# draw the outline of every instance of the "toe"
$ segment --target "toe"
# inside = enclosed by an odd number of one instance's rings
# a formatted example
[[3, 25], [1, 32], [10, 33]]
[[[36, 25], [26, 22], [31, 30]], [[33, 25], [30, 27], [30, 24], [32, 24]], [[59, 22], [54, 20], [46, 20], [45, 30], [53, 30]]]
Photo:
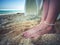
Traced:
[[23, 37], [27, 38], [27, 32], [24, 32], [23, 35]]
[[23, 33], [23, 37], [28, 38], [30, 38], [30, 33], [26, 31], [26, 32]]

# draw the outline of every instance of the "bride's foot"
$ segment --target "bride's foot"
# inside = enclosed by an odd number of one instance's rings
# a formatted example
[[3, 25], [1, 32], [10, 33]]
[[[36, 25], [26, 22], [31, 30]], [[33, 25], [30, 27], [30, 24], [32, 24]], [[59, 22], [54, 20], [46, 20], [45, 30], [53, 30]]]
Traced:
[[53, 29], [53, 25], [49, 24], [51, 25], [49, 25], [43, 22], [42, 23], [36, 26], [29, 30], [24, 32], [23, 35], [25, 38], [37, 38], [41, 35], [46, 34], [44, 33], [48, 33]]

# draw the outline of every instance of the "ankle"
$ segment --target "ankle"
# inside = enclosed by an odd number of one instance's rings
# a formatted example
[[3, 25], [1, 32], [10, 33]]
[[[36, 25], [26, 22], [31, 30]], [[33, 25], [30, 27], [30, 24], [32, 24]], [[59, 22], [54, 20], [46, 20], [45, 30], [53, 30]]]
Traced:
[[51, 24], [55, 24], [55, 21], [51, 20], [53, 21], [49, 20], [44, 20], [48, 23]]
[[45, 24], [50, 26], [54, 26], [56, 24], [52, 23], [49, 22], [45, 21], [44, 21]]

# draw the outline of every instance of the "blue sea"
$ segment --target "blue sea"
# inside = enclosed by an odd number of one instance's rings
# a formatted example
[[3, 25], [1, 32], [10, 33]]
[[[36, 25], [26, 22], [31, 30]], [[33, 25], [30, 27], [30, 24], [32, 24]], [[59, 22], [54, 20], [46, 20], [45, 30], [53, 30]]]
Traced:
[[22, 10], [0, 10], [0, 15], [3, 14], [9, 14], [20, 13], [24, 13], [24, 11]]

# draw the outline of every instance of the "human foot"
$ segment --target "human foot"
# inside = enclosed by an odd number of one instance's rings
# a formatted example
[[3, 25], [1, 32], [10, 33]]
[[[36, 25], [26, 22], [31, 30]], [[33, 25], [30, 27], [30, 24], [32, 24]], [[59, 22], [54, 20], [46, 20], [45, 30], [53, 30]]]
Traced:
[[39, 36], [49, 32], [53, 29], [53, 26], [51, 25], [49, 25], [45, 23], [42, 23], [38, 25], [29, 30], [24, 32], [23, 35], [25, 38], [38, 38]]

